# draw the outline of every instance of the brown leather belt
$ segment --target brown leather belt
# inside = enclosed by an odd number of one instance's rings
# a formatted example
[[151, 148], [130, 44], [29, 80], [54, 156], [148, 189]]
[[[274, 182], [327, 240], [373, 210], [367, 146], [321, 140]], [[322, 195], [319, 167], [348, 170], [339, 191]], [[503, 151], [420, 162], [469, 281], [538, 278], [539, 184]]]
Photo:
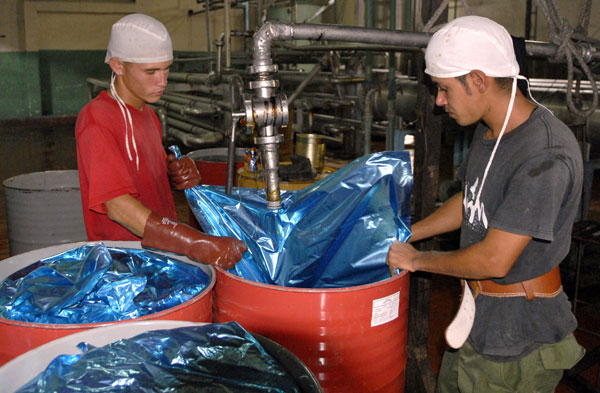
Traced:
[[473, 291], [475, 297], [478, 294], [495, 297], [514, 297], [525, 296], [529, 301], [536, 297], [549, 298], [555, 297], [562, 289], [559, 267], [558, 266], [541, 276], [525, 281], [506, 285], [502, 285], [489, 280], [469, 280], [469, 285]]

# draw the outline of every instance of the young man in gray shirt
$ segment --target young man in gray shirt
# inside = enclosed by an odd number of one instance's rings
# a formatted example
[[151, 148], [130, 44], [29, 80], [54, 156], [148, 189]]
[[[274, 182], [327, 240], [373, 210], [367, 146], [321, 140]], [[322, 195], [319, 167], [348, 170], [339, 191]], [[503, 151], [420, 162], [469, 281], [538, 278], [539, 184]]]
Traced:
[[584, 351], [572, 334], [577, 325], [568, 298], [562, 290], [558, 266], [569, 251], [572, 227], [580, 200], [583, 174], [581, 153], [573, 133], [545, 108], [536, 106], [525, 98], [516, 87], [519, 71], [510, 35], [503, 27], [487, 18], [468, 16], [453, 20], [433, 35], [426, 50], [426, 72], [437, 86], [436, 103], [461, 125], [478, 124], [466, 161], [459, 170], [462, 190], [431, 215], [413, 225], [411, 242], [461, 228], [460, 250], [448, 252], [420, 252], [408, 243], [395, 242], [390, 248], [387, 261], [391, 268], [438, 273], [470, 280], [463, 297], [476, 297], [471, 317], [465, 305], [466, 320], [473, 319], [472, 328], [468, 323], [460, 329], [466, 340], [445, 353], [438, 380], [437, 392], [546, 392], [553, 393], [565, 370], [572, 367], [583, 355]]

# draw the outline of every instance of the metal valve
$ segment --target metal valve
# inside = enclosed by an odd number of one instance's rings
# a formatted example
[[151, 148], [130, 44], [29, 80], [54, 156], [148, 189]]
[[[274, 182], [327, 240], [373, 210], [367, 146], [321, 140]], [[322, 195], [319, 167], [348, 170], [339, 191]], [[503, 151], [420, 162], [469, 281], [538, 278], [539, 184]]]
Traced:
[[[289, 122], [289, 116], [287, 98], [283, 93], [272, 96], [266, 93], [264, 98], [259, 96], [244, 101], [246, 127], [249, 132], [256, 130], [258, 135], [255, 134], [254, 142], [258, 147], [262, 157], [263, 169], [265, 180], [267, 206], [272, 209], [277, 209], [281, 207], [281, 202], [279, 184], [279, 143], [283, 142], [284, 136], [277, 133], [277, 128]], [[267, 93], [279, 84], [274, 80], [258, 80], [250, 83], [250, 87], [259, 92]]]

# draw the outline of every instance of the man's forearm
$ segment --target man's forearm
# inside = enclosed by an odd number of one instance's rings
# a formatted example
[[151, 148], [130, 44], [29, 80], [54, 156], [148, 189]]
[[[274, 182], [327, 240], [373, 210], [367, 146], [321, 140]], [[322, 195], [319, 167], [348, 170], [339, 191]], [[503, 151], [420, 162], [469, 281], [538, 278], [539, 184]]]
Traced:
[[442, 206], [430, 215], [414, 224], [411, 229], [412, 231], [412, 235], [409, 241], [414, 242], [440, 234], [450, 232], [460, 228], [462, 220], [462, 191], [451, 198]]
[[387, 262], [390, 268], [407, 270], [412, 272], [417, 271], [422, 271], [464, 278], [477, 279], [500, 278], [507, 274], [532, 238], [528, 236], [519, 235], [495, 229], [490, 229], [485, 239], [468, 247], [459, 250], [447, 252], [427, 251], [419, 251], [409, 244], [395, 241], [391, 246], [388, 255]]
[[150, 214], [151, 210], [146, 207], [139, 201], [128, 194], [125, 194], [106, 202], [105, 204], [109, 218], [118, 223], [139, 237], [143, 237], [145, 225]]

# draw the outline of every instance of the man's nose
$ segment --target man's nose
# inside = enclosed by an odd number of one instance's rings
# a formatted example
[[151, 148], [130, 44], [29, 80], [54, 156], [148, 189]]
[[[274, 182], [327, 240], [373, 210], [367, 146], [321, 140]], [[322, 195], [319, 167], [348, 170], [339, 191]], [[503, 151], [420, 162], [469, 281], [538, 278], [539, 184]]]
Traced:
[[437, 106], [443, 106], [447, 104], [447, 102], [446, 98], [443, 93], [438, 91], [436, 95], [436, 99], [435, 102]]
[[160, 71], [162, 72], [158, 72], [158, 85], [164, 87], [168, 84], [167, 83], [168, 71]]

